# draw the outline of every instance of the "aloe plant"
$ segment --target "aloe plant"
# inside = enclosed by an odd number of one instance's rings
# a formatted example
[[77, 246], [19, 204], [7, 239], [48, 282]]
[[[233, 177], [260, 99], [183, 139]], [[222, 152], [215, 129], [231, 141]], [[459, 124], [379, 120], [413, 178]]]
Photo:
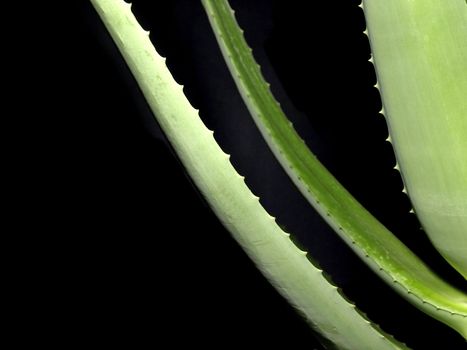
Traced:
[[[141, 76], [140, 79], [142, 79]], [[363, 337], [363, 332], [362, 335]], [[287, 293], [286, 294], [287, 296]], [[318, 326], [318, 328], [319, 328], [319, 327]], [[332, 337], [331, 336], [331, 338], [332, 338]], [[341, 343], [341, 345], [342, 345], [342, 344]]]
[[[467, 155], [467, 101], [467, 5], [461, 1], [439, 2], [395, 2], [388, 5], [378, 1], [367, 1], [364, 8], [372, 20], [369, 31], [387, 112], [389, 126], [406, 186], [418, 215], [432, 241], [442, 254], [463, 276], [467, 279]], [[400, 86], [397, 81], [404, 81], [406, 86]], [[389, 27], [395, 32], [388, 36]], [[437, 22], [429, 18], [439, 17]], [[418, 31], [424, 34], [410, 34]], [[413, 97], [407, 99], [407, 93]]]

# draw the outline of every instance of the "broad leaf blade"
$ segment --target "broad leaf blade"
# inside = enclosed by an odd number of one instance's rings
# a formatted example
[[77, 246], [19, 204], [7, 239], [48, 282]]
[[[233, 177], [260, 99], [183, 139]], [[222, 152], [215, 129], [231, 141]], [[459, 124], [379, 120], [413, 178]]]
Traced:
[[429, 237], [439, 252], [467, 279], [467, 4], [462, 0], [420, 0], [416, 1], [394, 0], [365, 0], [364, 5], [369, 35], [389, 129], [404, 182], [416, 213]]

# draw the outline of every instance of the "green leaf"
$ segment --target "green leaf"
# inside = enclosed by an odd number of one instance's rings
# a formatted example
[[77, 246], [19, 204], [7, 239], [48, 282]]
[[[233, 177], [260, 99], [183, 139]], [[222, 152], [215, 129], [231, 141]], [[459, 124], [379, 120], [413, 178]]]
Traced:
[[213, 133], [206, 128], [198, 116], [198, 111], [191, 107], [183, 92], [183, 88], [175, 82], [165, 64], [165, 60], [157, 54], [146, 32], [140, 27], [132, 13], [128, 4], [120, 0], [91, 0], [131, 70], [160, 125], [186, 169], [221, 221], [279, 292], [291, 302], [307, 319], [312, 327], [340, 349], [407, 349], [405, 345], [399, 343], [385, 334], [359, 314], [355, 307], [344, 299], [335, 287], [330, 284], [322, 275], [322, 271], [313, 266], [307, 258], [306, 253], [297, 248], [260, 204], [258, 198], [254, 196], [230, 163], [229, 156], [222, 151], [213, 138]]
[[427, 266], [353, 198], [314, 156], [296, 132], [270, 91], [252, 54], [234, 17], [233, 12], [226, 0], [202, 0], [204, 6], [225, 59], [240, 92], [255, 122], [272, 151], [284, 169], [304, 196], [338, 234], [365, 262], [376, 273], [406, 299], [425, 313], [443, 322], [467, 337], [467, 295], [449, 285], [431, 271]]
[[389, 129], [404, 182], [416, 213], [433, 244], [451, 265], [467, 279], [467, 7], [462, 0], [422, 0], [416, 1], [394, 0], [366, 0], [364, 5], [369, 35]]

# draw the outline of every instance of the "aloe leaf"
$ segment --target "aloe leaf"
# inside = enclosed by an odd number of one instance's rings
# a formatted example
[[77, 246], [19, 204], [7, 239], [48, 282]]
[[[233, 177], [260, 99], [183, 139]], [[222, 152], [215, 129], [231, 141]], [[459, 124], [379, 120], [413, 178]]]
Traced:
[[280, 106], [274, 98], [269, 89], [236, 21], [232, 10], [226, 0], [202, 0], [204, 6], [225, 59], [242, 96], [255, 122], [269, 146], [289, 176], [310, 203], [339, 235], [367, 264], [376, 273], [405, 298], [422, 311], [455, 329], [467, 338], [467, 296], [444, 281], [432, 272], [428, 267], [348, 193], [343, 187], [316, 158], [302, 140], [284, 114]]
[[218, 217], [278, 291], [300, 310], [314, 328], [340, 349], [407, 349], [407, 347], [386, 335], [362, 316], [355, 307], [344, 299], [335, 287], [326, 280], [319, 269], [313, 266], [307, 258], [306, 253], [297, 248], [275, 221], [262, 207], [257, 197], [253, 195], [246, 185], [242, 176], [237, 173], [229, 161], [229, 156], [223, 152], [214, 140], [213, 132], [207, 129], [199, 118], [198, 111], [193, 108], [184, 95], [182, 86], [175, 82], [165, 64], [165, 60], [157, 54], [149, 38], [148, 33], [141, 28], [131, 11], [130, 5], [120, 0], [91, 0], [131, 70], [160, 125], [191, 177]]
[[363, 5], [367, 21], [368, 31], [388, 125], [396, 155], [406, 188], [417, 215], [432, 242], [449, 263], [467, 279], [467, 5], [464, 0], [385, 1], [381, 0], [366, 0]]

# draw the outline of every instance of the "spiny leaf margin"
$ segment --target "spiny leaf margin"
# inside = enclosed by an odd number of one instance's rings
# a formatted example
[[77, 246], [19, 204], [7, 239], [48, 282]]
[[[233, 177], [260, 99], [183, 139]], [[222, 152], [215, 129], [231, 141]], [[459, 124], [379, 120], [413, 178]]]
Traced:
[[467, 339], [467, 296], [447, 283], [436, 275], [415, 255], [374, 217], [333, 177], [308, 148], [286, 117], [270, 90], [269, 85], [263, 78], [260, 67], [255, 61], [251, 49], [245, 40], [227, 0], [202, 0], [205, 9], [224, 57], [242, 97], [266, 142], [288, 175], [309, 202], [338, 234], [370, 268], [401, 295], [415, 306], [427, 314], [451, 327]]
[[340, 349], [408, 349], [405, 345], [385, 336], [373, 325], [359, 314], [353, 305], [347, 302], [331, 284], [323, 277], [322, 272], [311, 264], [304, 252], [298, 249], [276, 223], [273, 217], [267, 213], [246, 185], [243, 178], [235, 170], [229, 160], [229, 156], [223, 152], [214, 140], [213, 133], [206, 128], [200, 119], [197, 111], [190, 105], [183, 92], [183, 87], [175, 82], [165, 64], [165, 60], [157, 54], [149, 38], [149, 33], [141, 28], [131, 11], [130, 5], [121, 0], [90, 0], [103, 21], [136, 79], [159, 123], [194, 182], [206, 198], [213, 210], [225, 226], [280, 293], [305, 316], [312, 326]]
[[436, 0], [415, 1], [395, 0], [391, 1], [377, 0], [366, 0], [361, 3], [367, 22], [369, 39], [372, 49], [389, 131], [394, 143], [394, 149], [408, 195], [427, 235], [441, 255], [467, 279], [467, 45], [467, 7], [459, 0], [442, 1]]

